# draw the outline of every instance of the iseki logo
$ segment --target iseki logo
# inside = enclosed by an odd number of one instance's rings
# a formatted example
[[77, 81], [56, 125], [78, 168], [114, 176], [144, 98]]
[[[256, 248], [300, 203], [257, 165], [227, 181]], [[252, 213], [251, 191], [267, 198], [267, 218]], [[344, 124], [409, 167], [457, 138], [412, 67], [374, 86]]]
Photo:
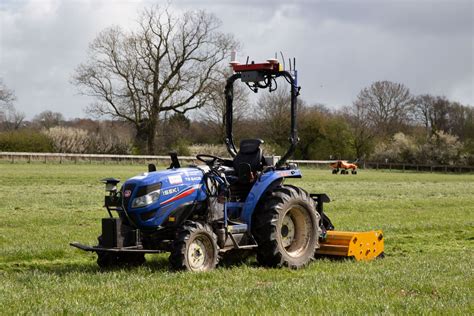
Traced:
[[176, 186], [175, 188], [164, 190], [162, 191], [162, 195], [164, 196], [172, 194], [178, 192], [178, 188]]

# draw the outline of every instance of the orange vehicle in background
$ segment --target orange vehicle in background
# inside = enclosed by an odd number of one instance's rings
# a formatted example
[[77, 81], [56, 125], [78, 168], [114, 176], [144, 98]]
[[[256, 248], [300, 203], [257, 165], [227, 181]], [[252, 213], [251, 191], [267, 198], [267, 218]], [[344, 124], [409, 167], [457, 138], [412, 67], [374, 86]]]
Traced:
[[357, 171], [358, 167], [356, 163], [356, 161], [351, 163], [351, 162], [340, 160], [330, 163], [330, 167], [333, 169], [331, 173], [336, 174], [340, 172], [342, 174], [349, 174], [350, 169], [352, 174], [357, 174]]

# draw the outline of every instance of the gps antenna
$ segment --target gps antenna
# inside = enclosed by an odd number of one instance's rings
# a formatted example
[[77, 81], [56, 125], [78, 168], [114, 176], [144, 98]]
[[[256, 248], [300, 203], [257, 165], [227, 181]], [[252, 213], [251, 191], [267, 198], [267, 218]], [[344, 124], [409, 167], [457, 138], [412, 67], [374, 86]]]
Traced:
[[284, 71], [286, 68], [285, 59], [283, 54], [280, 50], [280, 54], [282, 58], [283, 66]]

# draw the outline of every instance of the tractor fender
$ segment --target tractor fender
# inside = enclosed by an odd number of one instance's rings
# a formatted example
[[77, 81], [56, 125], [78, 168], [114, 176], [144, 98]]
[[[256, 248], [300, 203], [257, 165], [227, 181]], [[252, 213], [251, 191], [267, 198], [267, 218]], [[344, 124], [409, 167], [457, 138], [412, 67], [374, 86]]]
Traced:
[[281, 184], [284, 178], [300, 178], [302, 177], [300, 169], [291, 169], [289, 170], [276, 170], [267, 172], [262, 174], [257, 180], [254, 184], [247, 197], [244, 204], [241, 215], [241, 220], [248, 225], [249, 229], [251, 227], [251, 223], [253, 214], [259, 202], [268, 190], [276, 185]]

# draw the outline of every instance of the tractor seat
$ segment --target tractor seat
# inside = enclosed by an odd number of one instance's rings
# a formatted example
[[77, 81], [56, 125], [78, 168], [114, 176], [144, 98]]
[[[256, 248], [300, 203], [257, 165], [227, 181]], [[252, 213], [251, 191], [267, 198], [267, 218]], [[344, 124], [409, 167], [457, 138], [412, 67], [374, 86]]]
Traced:
[[252, 182], [255, 178], [256, 172], [261, 171], [263, 168], [264, 162], [262, 150], [259, 146], [265, 142], [260, 139], [245, 139], [240, 142], [240, 149], [233, 161], [233, 166], [236, 173], [238, 177], [239, 183], [247, 183]]

